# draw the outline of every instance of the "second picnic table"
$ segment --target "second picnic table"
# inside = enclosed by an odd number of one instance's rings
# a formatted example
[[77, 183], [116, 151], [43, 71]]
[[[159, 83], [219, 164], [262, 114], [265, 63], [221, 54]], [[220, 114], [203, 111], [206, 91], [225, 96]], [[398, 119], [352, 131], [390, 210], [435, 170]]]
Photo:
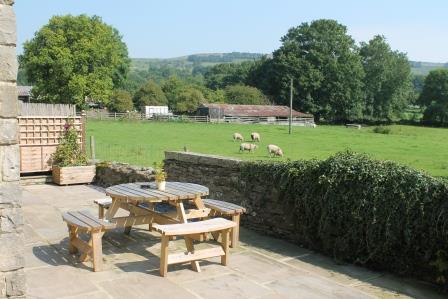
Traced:
[[[209, 188], [197, 184], [178, 182], [167, 182], [166, 187], [164, 191], [158, 190], [154, 182], [137, 182], [112, 186], [106, 189], [106, 194], [112, 198], [112, 203], [107, 211], [104, 218], [116, 224], [116, 227], [125, 227], [128, 233], [133, 225], [150, 224], [154, 223], [163, 224], [187, 223], [189, 219], [203, 218], [209, 215], [210, 209], [205, 207], [201, 197], [209, 194]], [[161, 202], [165, 202], [175, 207], [175, 213], [163, 213], [156, 210], [154, 205]], [[120, 208], [129, 211], [129, 216], [115, 217]], [[188, 201], [193, 208], [187, 209], [183, 204]]]

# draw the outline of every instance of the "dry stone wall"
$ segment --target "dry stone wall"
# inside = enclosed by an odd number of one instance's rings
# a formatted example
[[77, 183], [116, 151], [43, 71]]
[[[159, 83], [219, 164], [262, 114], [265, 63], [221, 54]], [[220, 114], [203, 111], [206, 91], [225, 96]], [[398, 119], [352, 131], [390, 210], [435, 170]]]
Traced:
[[19, 149], [17, 139], [17, 123], [18, 107], [16, 81], [17, 75], [16, 40], [16, 21], [13, 8], [14, 0], [0, 0], [0, 298], [21, 298], [25, 296], [25, 282], [23, 250], [23, 224], [20, 200], [19, 173]]
[[148, 167], [135, 166], [123, 163], [113, 162], [102, 162], [96, 164], [96, 171], [95, 184], [104, 187], [108, 187], [114, 185], [133, 182], [152, 181], [154, 180], [153, 169]]
[[286, 239], [292, 241], [297, 241], [294, 228], [291, 210], [292, 207], [282, 200], [276, 187], [260, 178], [259, 182], [249, 184], [242, 179], [241, 172], [241, 167], [245, 162], [240, 160], [217, 156], [186, 152], [165, 152], [165, 169], [168, 175], [168, 180], [173, 181], [181, 181], [195, 183], [207, 186], [210, 190], [210, 198], [231, 202], [242, 206], [247, 209], [247, 214], [242, 217], [241, 224], [246, 227], [266, 234]]

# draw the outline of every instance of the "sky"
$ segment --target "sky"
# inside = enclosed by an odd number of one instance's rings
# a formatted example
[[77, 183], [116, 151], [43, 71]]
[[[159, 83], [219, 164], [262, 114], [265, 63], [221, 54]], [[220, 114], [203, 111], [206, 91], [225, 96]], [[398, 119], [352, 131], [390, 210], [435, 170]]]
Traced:
[[292, 27], [321, 18], [334, 19], [348, 27], [349, 34], [358, 42], [367, 41], [377, 34], [384, 35], [393, 49], [407, 53], [410, 60], [448, 63], [448, 1], [444, 0], [357, 0], [310, 0], [306, 1], [296, 0], [129, 0], [16, 0], [15, 9], [17, 17], [18, 45], [17, 51], [21, 55], [23, 42], [33, 38], [34, 34], [55, 15], [77, 14], [97, 15], [120, 32], [132, 58], [167, 58], [199, 53], [245, 52], [270, 53], [280, 46], [280, 38]]

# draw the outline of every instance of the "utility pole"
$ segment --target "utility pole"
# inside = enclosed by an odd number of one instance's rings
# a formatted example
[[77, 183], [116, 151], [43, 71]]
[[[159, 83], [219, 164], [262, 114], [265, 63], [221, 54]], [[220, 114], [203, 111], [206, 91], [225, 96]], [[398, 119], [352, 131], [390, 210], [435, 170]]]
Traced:
[[290, 85], [290, 103], [289, 120], [289, 134], [293, 133], [292, 132], [292, 112], [293, 94], [293, 79], [291, 76]]

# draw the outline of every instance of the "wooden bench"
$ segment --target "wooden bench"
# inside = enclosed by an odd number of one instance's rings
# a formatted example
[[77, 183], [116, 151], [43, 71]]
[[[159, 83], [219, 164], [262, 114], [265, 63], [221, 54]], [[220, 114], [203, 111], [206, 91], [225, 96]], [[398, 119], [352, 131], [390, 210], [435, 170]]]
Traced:
[[[240, 215], [246, 212], [246, 209], [240, 206], [228, 202], [211, 199], [203, 199], [204, 205], [211, 210], [209, 217], [219, 216], [217, 217], [227, 217], [231, 218], [233, 222], [237, 225], [232, 229], [231, 234], [231, 247], [234, 248], [238, 246], [239, 238]], [[214, 238], [217, 239], [219, 234], [213, 233]]]
[[100, 219], [104, 219], [104, 214], [106, 209], [107, 210], [109, 208], [112, 203], [112, 199], [109, 197], [104, 197], [106, 198], [98, 199], [94, 200], [94, 203], [99, 205], [98, 206], [99, 210], [98, 211], [98, 216]]
[[[221, 256], [221, 265], [228, 265], [229, 245], [229, 238], [230, 230], [235, 227], [236, 224], [232, 221], [222, 218], [215, 218], [202, 221], [188, 223], [163, 225], [153, 224], [152, 228], [162, 234], [162, 239], [160, 261], [160, 276], [165, 277], [168, 269], [168, 265], [189, 262], [192, 264], [193, 270], [200, 272], [199, 264], [196, 262], [199, 260], [217, 256]], [[220, 232], [222, 236], [221, 246], [199, 250], [195, 250], [192, 237], [199, 234], [211, 233], [214, 232]], [[186, 246], [188, 251], [183, 253], [168, 254], [169, 239], [176, 236], [182, 236], [185, 238]]]
[[[88, 211], [71, 211], [63, 214], [63, 220], [67, 223], [69, 232], [69, 252], [72, 254], [79, 252], [81, 253], [80, 260], [83, 262], [91, 259], [93, 262], [93, 270], [96, 272], [102, 270], [102, 236], [106, 230], [114, 228], [115, 224], [100, 219], [94, 216]], [[90, 240], [86, 242], [79, 238], [79, 233], [86, 233], [90, 235]]]

